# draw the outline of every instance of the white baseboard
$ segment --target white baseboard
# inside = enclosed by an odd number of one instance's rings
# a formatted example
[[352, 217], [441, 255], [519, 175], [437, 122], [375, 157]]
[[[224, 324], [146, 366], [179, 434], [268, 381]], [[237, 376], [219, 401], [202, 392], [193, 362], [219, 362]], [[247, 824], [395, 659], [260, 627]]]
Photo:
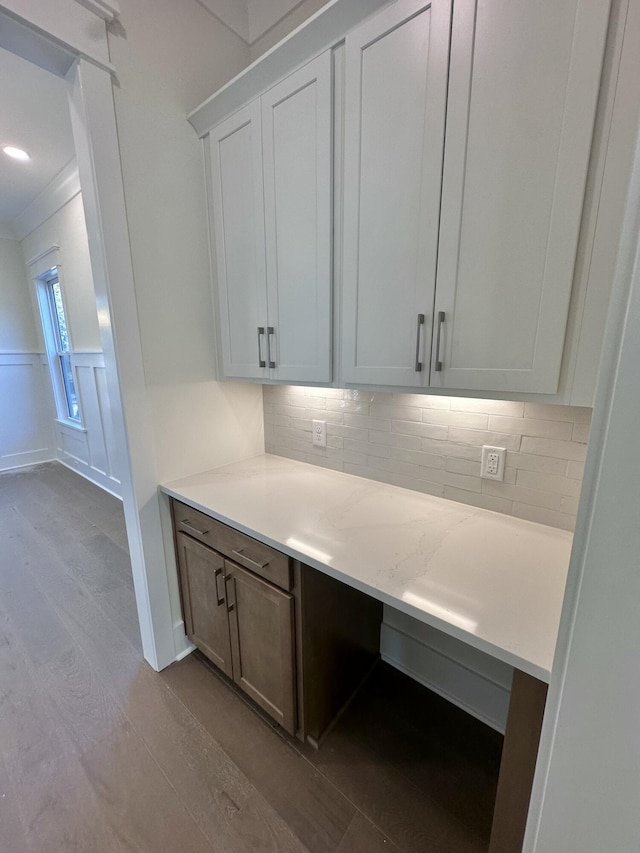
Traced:
[[54, 461], [55, 457], [52, 453], [51, 449], [43, 449], [8, 455], [0, 457], [0, 471], [9, 471], [28, 467], [50, 461]]
[[122, 501], [120, 490], [120, 483], [89, 466], [81, 460], [69, 454], [61, 454], [57, 456], [57, 461], [100, 487]]
[[196, 648], [191, 642], [186, 635], [184, 621], [181, 620], [174, 623], [173, 629], [174, 633], [174, 640], [176, 652], [175, 660], [177, 662], [183, 659], [193, 652]]
[[385, 605], [381, 636], [381, 653], [382, 659], [496, 730], [504, 733], [506, 723], [513, 668]]

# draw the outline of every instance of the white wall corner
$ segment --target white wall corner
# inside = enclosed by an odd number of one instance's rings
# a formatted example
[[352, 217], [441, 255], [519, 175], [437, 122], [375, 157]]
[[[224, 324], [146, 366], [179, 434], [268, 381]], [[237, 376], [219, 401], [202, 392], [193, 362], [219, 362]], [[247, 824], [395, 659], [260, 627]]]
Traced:
[[5, 223], [0, 223], [0, 239], [16, 240], [18, 239], [14, 233], [10, 225]]
[[176, 661], [180, 661], [189, 655], [196, 648], [187, 637], [185, 631], [185, 625], [183, 620], [179, 620], [174, 623], [174, 636], [176, 652]]
[[198, 0], [204, 7], [223, 23], [231, 29], [248, 45], [250, 44], [250, 33], [248, 0]]
[[17, 239], [22, 240], [58, 211], [80, 192], [80, 184], [77, 163], [73, 158], [45, 188], [11, 223], [11, 229]]

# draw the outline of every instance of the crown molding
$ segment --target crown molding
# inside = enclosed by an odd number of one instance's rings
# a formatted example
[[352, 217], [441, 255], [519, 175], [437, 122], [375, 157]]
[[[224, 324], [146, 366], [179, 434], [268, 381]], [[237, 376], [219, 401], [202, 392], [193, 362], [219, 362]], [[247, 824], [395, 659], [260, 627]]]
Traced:
[[120, 16], [120, 8], [117, 0], [76, 0], [76, 2], [89, 10], [106, 22], [111, 22]]
[[75, 159], [68, 163], [33, 201], [12, 221], [10, 226], [16, 239], [22, 240], [53, 215], [80, 192], [80, 183], [77, 165]]

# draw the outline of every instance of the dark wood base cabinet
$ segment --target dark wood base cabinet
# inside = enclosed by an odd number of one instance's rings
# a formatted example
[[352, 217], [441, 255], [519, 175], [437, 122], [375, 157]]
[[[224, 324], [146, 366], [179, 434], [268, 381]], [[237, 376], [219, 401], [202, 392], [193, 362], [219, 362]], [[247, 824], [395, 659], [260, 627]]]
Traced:
[[187, 634], [197, 648], [289, 733], [316, 745], [378, 660], [382, 607], [381, 603], [178, 501], [171, 500], [183, 611]]

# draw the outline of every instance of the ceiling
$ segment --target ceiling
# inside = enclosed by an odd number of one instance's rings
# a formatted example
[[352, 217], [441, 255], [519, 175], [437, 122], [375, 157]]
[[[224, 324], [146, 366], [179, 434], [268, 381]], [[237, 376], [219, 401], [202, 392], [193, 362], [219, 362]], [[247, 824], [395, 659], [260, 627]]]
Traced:
[[[62, 80], [5, 50], [0, 48], [0, 231], [10, 231], [10, 223], [51, 181], [74, 156], [74, 151], [65, 84]], [[5, 145], [13, 145], [24, 149], [32, 156], [28, 162], [21, 162], [7, 157], [1, 150]]]
[[251, 45], [259, 38], [302, 2], [302, 0], [199, 0], [203, 5], [239, 35], [247, 44]]

